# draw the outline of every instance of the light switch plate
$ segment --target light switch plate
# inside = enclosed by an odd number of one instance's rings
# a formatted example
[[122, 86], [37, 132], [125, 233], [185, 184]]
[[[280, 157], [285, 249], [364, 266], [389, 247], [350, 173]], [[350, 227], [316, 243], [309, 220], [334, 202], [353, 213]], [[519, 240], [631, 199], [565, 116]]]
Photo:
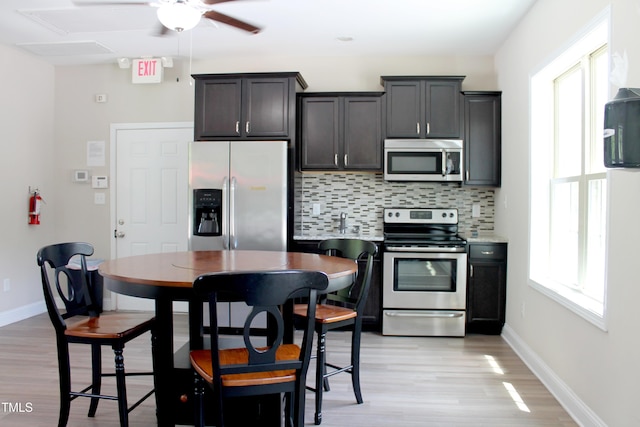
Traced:
[[473, 204], [472, 209], [472, 217], [476, 218], [480, 217], [480, 205], [478, 204]]
[[106, 176], [92, 176], [92, 188], [101, 189], [109, 188], [108, 187], [108, 177]]
[[320, 215], [321, 211], [321, 205], [318, 203], [314, 203], [313, 206], [313, 215]]

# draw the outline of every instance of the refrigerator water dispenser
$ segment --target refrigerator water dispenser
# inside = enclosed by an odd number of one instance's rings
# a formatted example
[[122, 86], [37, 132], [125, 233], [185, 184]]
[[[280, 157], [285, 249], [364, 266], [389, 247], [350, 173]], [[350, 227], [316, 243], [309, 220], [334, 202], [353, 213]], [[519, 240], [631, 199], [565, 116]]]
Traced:
[[222, 190], [214, 189], [194, 189], [193, 206], [193, 234], [197, 236], [222, 236], [220, 222], [221, 224], [222, 202]]

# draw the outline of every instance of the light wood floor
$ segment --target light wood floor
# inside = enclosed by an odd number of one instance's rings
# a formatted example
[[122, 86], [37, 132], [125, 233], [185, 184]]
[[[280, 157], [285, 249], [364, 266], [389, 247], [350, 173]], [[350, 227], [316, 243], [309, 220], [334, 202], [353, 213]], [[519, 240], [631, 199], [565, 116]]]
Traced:
[[[361, 378], [364, 404], [356, 405], [348, 374], [331, 377], [331, 391], [324, 394], [323, 427], [428, 426], [576, 426], [571, 418], [548, 391], [499, 336], [472, 335], [464, 338], [430, 338], [386, 337], [372, 333], [363, 333]], [[58, 408], [57, 362], [53, 329], [46, 314], [0, 328], [0, 426], [57, 426]], [[95, 418], [87, 418], [88, 399], [78, 399], [72, 402], [69, 426], [110, 427], [118, 425], [117, 403], [102, 400]], [[148, 337], [143, 336], [128, 345], [125, 351], [125, 365], [128, 370], [150, 369]], [[348, 360], [349, 334], [332, 331], [328, 339], [328, 355], [335, 362], [342, 363]], [[130, 414], [130, 426], [155, 426], [155, 402], [152, 397]], [[80, 384], [89, 377], [89, 354], [84, 345], [72, 346], [74, 373]], [[150, 386], [149, 379], [128, 379], [128, 393], [131, 401]], [[176, 340], [186, 342], [186, 318], [182, 315], [176, 315]], [[313, 425], [313, 393], [307, 392], [306, 425]], [[112, 351], [105, 347], [103, 366], [109, 369], [113, 364]], [[108, 379], [104, 387], [109, 392], [110, 384]], [[315, 368], [312, 364], [309, 374], [310, 379]]]

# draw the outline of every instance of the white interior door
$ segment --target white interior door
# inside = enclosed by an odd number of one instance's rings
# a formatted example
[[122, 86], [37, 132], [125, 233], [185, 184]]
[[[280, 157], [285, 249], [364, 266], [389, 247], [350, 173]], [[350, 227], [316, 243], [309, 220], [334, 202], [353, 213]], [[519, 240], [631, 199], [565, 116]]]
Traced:
[[[188, 244], [188, 145], [193, 137], [193, 125], [189, 123], [166, 123], [112, 125], [111, 139], [112, 157], [115, 161], [115, 177], [112, 188], [113, 193], [112, 220], [115, 236], [112, 254], [115, 258], [153, 253], [186, 251]], [[150, 300], [114, 294], [116, 310], [153, 310], [155, 304]], [[187, 311], [186, 303], [176, 304], [174, 310]]]

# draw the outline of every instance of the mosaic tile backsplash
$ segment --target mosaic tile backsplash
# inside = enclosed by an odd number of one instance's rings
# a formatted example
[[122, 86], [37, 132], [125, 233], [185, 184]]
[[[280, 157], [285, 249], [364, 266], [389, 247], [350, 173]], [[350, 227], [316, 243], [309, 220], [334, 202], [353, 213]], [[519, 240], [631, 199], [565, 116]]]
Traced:
[[[382, 219], [384, 207], [421, 207], [458, 208], [459, 232], [464, 233], [479, 232], [492, 232], [494, 228], [494, 189], [463, 187], [460, 183], [412, 182], [385, 182], [381, 174], [365, 173], [298, 173], [296, 177], [296, 202], [295, 235], [304, 235], [334, 233], [338, 230], [340, 212], [347, 212], [347, 225], [350, 230], [356, 225], [360, 226], [361, 235], [382, 235], [383, 223]], [[472, 218], [472, 207], [475, 203], [480, 205], [480, 217]], [[320, 214], [313, 215], [313, 204], [320, 204]]]

